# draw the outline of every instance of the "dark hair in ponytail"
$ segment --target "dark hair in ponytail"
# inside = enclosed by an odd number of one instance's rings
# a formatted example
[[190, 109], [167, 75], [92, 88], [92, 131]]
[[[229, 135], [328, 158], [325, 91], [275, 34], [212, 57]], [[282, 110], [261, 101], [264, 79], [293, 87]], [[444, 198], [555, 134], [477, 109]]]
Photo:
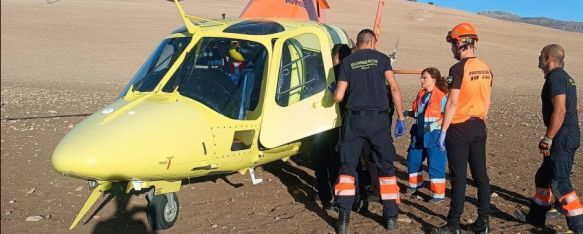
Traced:
[[448, 93], [447, 84], [445, 77], [442, 77], [440, 72], [437, 68], [431, 67], [427, 67], [429, 68], [425, 68], [421, 73], [421, 74], [426, 73], [428, 73], [432, 78], [436, 80], [436, 87], [441, 91], [447, 94]]

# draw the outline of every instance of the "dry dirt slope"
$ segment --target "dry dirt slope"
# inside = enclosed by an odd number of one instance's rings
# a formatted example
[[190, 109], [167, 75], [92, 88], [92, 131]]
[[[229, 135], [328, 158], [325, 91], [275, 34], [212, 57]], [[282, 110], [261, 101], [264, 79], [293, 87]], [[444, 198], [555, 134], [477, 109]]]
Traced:
[[[2, 0], [1, 5], [1, 46], [2, 118], [90, 113], [109, 103], [117, 94], [162, 37], [181, 24], [173, 5], [164, 1], [87, 1], [63, 0], [50, 4], [40, 0]], [[454, 62], [444, 40], [445, 32], [457, 22], [468, 21], [477, 25], [481, 38], [478, 54], [490, 64], [495, 74], [493, 105], [489, 125], [488, 164], [495, 195], [491, 203], [496, 207], [492, 224], [496, 233], [529, 233], [532, 227], [518, 224], [510, 215], [516, 206], [525, 205], [534, 185], [531, 177], [541, 158], [534, 147], [543, 132], [539, 111], [540, 107], [538, 97], [543, 78], [536, 67], [537, 57], [541, 47], [548, 43], [560, 43], [567, 51], [567, 68], [578, 84], [583, 84], [583, 34], [567, 32], [531, 25], [501, 21], [459, 11], [403, 1], [387, 1], [382, 36], [382, 51], [392, 51], [396, 37], [400, 38], [398, 68], [421, 68], [432, 65], [444, 71]], [[314, 203], [313, 174], [311, 170], [295, 164], [278, 163], [266, 166], [260, 173], [267, 182], [258, 186], [251, 186], [247, 177], [232, 175], [214, 182], [199, 182], [184, 186], [180, 193], [181, 217], [171, 232], [268, 232], [289, 233], [306, 232], [319, 233], [332, 231], [333, 214], [320, 212]], [[56, 174], [50, 168], [50, 157], [53, 147], [71, 127], [83, 119], [78, 117], [11, 121], [2, 121], [1, 166], [1, 220], [3, 233], [63, 233], [89, 194], [83, 182]], [[73, 231], [81, 233], [132, 232], [138, 233], [149, 231], [144, 222], [144, 199], [134, 196], [130, 201], [114, 200], [106, 204], [97, 217]], [[334, 9], [329, 14], [329, 23], [344, 27], [351, 36], [373, 23], [376, 1], [340, 0], [331, 2]], [[447, 210], [447, 204], [431, 205], [415, 198], [405, 197], [402, 212], [401, 232], [414, 233], [442, 223]], [[230, 17], [236, 17], [246, 2], [242, 0], [214, 1], [184, 1], [187, 11], [200, 16], [217, 17], [224, 12]], [[378, 222], [381, 207], [374, 205], [371, 214], [355, 215], [352, 222], [354, 232], [383, 232]], [[403, 90], [405, 103], [410, 103], [418, 87], [417, 79], [413, 76], [398, 77]], [[574, 186], [583, 194], [583, 153], [579, 150], [573, 172]], [[470, 222], [475, 216], [475, 189], [469, 185], [464, 222]], [[400, 179], [405, 178], [403, 161], [408, 140], [396, 140], [399, 156]], [[40, 215], [45, 218], [37, 222], [25, 222], [26, 217]], [[557, 229], [564, 230], [564, 221], [554, 223]]]

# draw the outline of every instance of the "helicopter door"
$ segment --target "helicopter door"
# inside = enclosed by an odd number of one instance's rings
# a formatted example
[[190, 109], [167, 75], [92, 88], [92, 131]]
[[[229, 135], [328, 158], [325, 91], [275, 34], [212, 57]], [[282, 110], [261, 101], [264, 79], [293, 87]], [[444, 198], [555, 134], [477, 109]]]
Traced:
[[323, 33], [318, 31], [305, 33], [306, 29], [303, 33], [295, 33], [286, 37], [281, 37], [275, 44], [273, 58], [269, 76], [277, 78], [277, 82], [270, 82], [267, 89], [260, 139], [261, 144], [266, 147], [271, 148], [290, 143], [314, 134], [334, 128], [336, 123], [337, 113], [330, 91], [326, 91], [328, 81], [333, 81], [332, 62], [327, 36]]

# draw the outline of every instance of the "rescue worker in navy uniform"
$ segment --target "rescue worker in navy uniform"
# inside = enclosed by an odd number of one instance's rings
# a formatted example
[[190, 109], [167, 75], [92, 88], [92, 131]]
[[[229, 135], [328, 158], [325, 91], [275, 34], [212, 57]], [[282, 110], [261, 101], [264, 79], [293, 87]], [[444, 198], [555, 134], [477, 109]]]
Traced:
[[470, 227], [474, 233], [489, 233], [490, 185], [486, 165], [486, 147], [487, 131], [485, 123], [490, 103], [490, 95], [493, 76], [488, 65], [479, 59], [475, 57], [475, 45], [479, 38], [474, 26], [469, 23], [462, 23], [455, 26], [448, 34], [446, 40], [451, 46], [452, 55], [459, 61], [449, 69], [448, 83], [449, 93], [445, 109], [444, 118], [439, 139], [439, 144], [442, 149], [446, 149], [450, 175], [451, 187], [451, 202], [446, 225], [433, 230], [433, 233], [460, 233], [459, 223], [463, 210], [465, 200], [466, 176], [468, 163], [473, 178], [478, 188], [478, 216], [476, 220]]
[[396, 154], [392, 141], [390, 130], [389, 109], [389, 100], [385, 80], [390, 86], [390, 90], [400, 122], [404, 121], [400, 92], [396, 82], [388, 56], [375, 50], [376, 37], [373, 31], [369, 29], [364, 29], [357, 35], [357, 50], [342, 61], [337, 87], [335, 91], [335, 100], [339, 103], [343, 101], [346, 93], [346, 112], [342, 128], [343, 128], [340, 152], [341, 167], [339, 177], [335, 189], [339, 214], [336, 229], [337, 233], [347, 233], [348, 229], [351, 209], [355, 198], [358, 178], [355, 171], [365, 144], [369, 144], [379, 171], [380, 194], [384, 209], [383, 214], [385, 228], [391, 230], [397, 229], [398, 204], [400, 200], [398, 187], [393, 164]]
[[539, 68], [543, 70], [545, 80], [541, 94], [542, 104], [542, 112], [544, 124], [547, 129], [545, 134], [538, 146], [544, 157], [541, 165], [535, 175], [536, 191], [531, 203], [529, 211], [519, 210], [516, 213], [517, 218], [537, 226], [544, 226], [547, 211], [551, 209], [553, 198], [557, 201], [560, 211], [565, 215], [569, 229], [578, 234], [583, 234], [583, 207], [571, 184], [570, 177], [575, 154], [581, 143], [578, 113], [577, 95], [575, 82], [563, 68], [563, 62], [565, 54], [564, 50], [560, 45], [552, 44], [544, 47], [539, 57]]

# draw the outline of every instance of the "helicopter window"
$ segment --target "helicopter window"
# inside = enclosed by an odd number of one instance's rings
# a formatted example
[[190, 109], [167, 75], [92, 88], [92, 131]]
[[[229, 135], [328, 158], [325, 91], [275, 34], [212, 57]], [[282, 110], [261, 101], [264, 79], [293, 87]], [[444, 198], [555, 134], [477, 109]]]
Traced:
[[176, 90], [182, 95], [197, 101], [218, 112], [232, 119], [245, 119], [246, 112], [255, 110], [258, 105], [265, 62], [267, 58], [267, 52], [264, 46], [256, 42], [226, 38], [203, 38], [186, 56], [185, 60], [162, 89], [163, 92], [172, 92]]
[[317, 37], [312, 34], [303, 34], [289, 39], [284, 42], [277, 87], [276, 102], [279, 106], [286, 107], [318, 93], [324, 90], [326, 85], [325, 74], [320, 45]]
[[267, 20], [247, 20], [232, 25], [226, 28], [223, 32], [230, 33], [244, 34], [253, 35], [265, 35], [277, 33], [285, 31], [285, 28], [281, 25], [279, 23]]
[[141, 67], [124, 90], [120, 96], [124, 96], [132, 85], [133, 89], [142, 92], [151, 92], [158, 84], [166, 72], [183, 51], [192, 38], [171, 38], [162, 41], [161, 43]]
[[343, 43], [342, 42], [340, 38], [340, 37], [335, 29], [327, 25], [324, 25], [330, 36], [332, 40], [333, 44]]

